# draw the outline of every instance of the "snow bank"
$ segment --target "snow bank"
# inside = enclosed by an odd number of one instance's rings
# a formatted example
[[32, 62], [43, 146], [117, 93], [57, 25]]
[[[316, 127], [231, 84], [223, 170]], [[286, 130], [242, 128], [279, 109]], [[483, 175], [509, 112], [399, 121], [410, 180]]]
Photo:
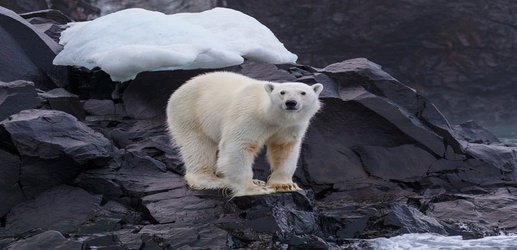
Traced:
[[255, 19], [238, 11], [225, 8], [215, 8], [201, 13], [184, 13], [169, 15], [158, 12], [141, 9], [127, 9], [98, 18], [92, 21], [71, 23], [67, 29], [61, 33], [60, 44], [64, 45], [64, 49], [56, 56], [53, 63], [57, 65], [70, 65], [81, 66], [91, 69], [95, 67], [99, 67], [110, 75], [113, 81], [124, 81], [132, 79], [140, 72], [147, 71], [204, 68], [219, 68], [241, 64], [246, 59], [276, 64], [287, 63], [292, 63], [297, 60], [297, 56], [286, 49], [270, 30]]

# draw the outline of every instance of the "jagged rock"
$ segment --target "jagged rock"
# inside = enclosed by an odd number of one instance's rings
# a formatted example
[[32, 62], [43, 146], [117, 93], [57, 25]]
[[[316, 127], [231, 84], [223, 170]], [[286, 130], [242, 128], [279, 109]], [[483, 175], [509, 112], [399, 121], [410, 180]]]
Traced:
[[2, 6], [18, 13], [20, 13], [39, 10], [48, 8], [47, 1], [43, 0], [25, 1], [27, 0], [13, 0], [11, 1], [7, 1], [0, 3], [0, 6]]
[[53, 9], [44, 9], [46, 10], [41, 10], [20, 14], [20, 16], [26, 19], [30, 23], [37, 29], [41, 32], [46, 34], [56, 42], [59, 43], [60, 33], [64, 30], [67, 23], [72, 22], [72, 20], [61, 12], [57, 10]]
[[19, 184], [20, 178], [20, 169], [21, 161], [19, 157], [17, 156], [2, 150], [0, 150], [0, 158], [2, 162], [0, 169], [0, 197], [2, 197], [2, 201], [0, 204], [0, 217], [4, 215], [15, 205], [25, 200], [25, 197], [22, 189]]
[[27, 198], [32, 199], [49, 188], [63, 184], [68, 184], [72, 183], [74, 179], [80, 172], [80, 166], [70, 158], [45, 159], [33, 157], [22, 157], [19, 176], [19, 184], [24, 194]]
[[4, 8], [0, 6], [0, 37], [3, 42], [0, 48], [0, 81], [8, 82], [18, 80], [25, 80], [34, 82], [37, 88], [46, 89], [54, 88], [55, 86], [62, 87], [68, 85], [68, 75], [66, 67], [52, 65], [52, 61], [61, 48], [58, 44], [49, 37], [32, 26], [32, 25], [12, 11]]
[[[288, 48], [299, 56], [299, 63], [321, 67], [346, 58], [365, 57], [383, 66], [388, 73], [403, 82], [421, 91], [435, 103], [451, 122], [456, 124], [471, 119], [480, 121], [483, 126], [489, 125], [500, 135], [505, 132], [509, 135], [514, 129], [517, 122], [517, 101], [514, 97], [517, 93], [514, 86], [514, 73], [517, 69], [517, 63], [511, 60], [515, 55], [511, 45], [516, 31], [510, 26], [515, 24], [511, 10], [517, 7], [517, 2], [495, 1], [488, 3], [481, 0], [467, 1], [424, 0], [420, 1], [399, 1], [395, 4], [381, 1], [357, 1], [344, 4], [338, 1], [326, 0], [316, 3], [309, 0], [299, 0], [295, 6], [287, 1], [272, 5], [269, 1], [250, 1], [228, 0], [219, 2], [220, 6], [236, 9], [252, 16], [271, 29], [284, 44]], [[507, 128], [497, 126], [502, 124], [510, 124]], [[494, 22], [486, 22], [486, 17], [490, 18]]]
[[394, 204], [391, 208], [391, 212], [384, 217], [383, 224], [387, 226], [393, 226], [402, 228], [396, 234], [407, 233], [427, 233], [446, 234], [444, 227], [434, 218], [425, 215], [415, 208], [404, 204]]
[[431, 204], [427, 214], [440, 220], [451, 234], [459, 234], [469, 238], [476, 238], [488, 235], [497, 235], [501, 232], [508, 232], [513, 231], [517, 228], [516, 221], [516, 200], [515, 195], [517, 189], [512, 187], [507, 187], [503, 188], [495, 188], [487, 193], [477, 194], [461, 194], [457, 195], [458, 199], [439, 201]]
[[152, 225], [144, 226], [140, 232], [143, 244], [151, 249], [173, 249], [204, 248], [208, 247], [216, 249], [222, 249], [226, 248], [227, 235], [228, 233], [221, 229], [210, 224], [201, 224], [194, 228], [189, 226], [183, 227], [178, 227], [174, 224], [162, 224], [158, 225]]
[[80, 174], [76, 180], [76, 184], [92, 192], [106, 195], [111, 198], [120, 198], [123, 196], [138, 198], [143, 196], [176, 189], [185, 186], [184, 182], [178, 175], [168, 172], [164, 164], [148, 156], [143, 156], [133, 153], [125, 153], [121, 158], [110, 165], [99, 169], [89, 170]]
[[82, 106], [79, 101], [79, 97], [77, 95], [73, 94], [62, 88], [56, 88], [38, 95], [48, 101], [50, 106], [53, 110], [57, 110], [65, 112], [70, 114], [74, 116], [80, 120], [85, 120], [85, 112]]
[[112, 152], [112, 147], [111, 142], [99, 133], [94, 131], [69, 114], [60, 111], [44, 110], [26, 110], [14, 115], [0, 123], [0, 136], [5, 144], [7, 144], [18, 152], [21, 156], [28, 157], [36, 157], [42, 159], [57, 159], [65, 157], [73, 159], [77, 164], [85, 164], [91, 162], [103, 162], [111, 156]]
[[374, 176], [389, 180], [395, 180], [406, 181], [422, 179], [428, 172], [430, 167], [437, 159], [432, 155], [426, 151], [412, 144], [407, 144], [394, 147], [361, 146], [354, 149], [358, 154], [364, 166], [365, 171]]
[[113, 101], [111, 100], [105, 100], [89, 99], [84, 102], [83, 107], [84, 109], [87, 113], [89, 115], [104, 116], [115, 115], [115, 105]]
[[499, 139], [490, 132], [473, 121], [470, 121], [457, 125], [453, 127], [455, 136], [460, 139], [472, 143], [482, 143], [487, 144], [492, 143], [496, 143], [500, 142]]
[[[128, 115], [137, 119], [146, 119], [165, 115], [165, 110], [166, 104], [172, 92], [192, 77], [205, 72], [209, 72], [209, 70], [179, 70], [171, 74], [167, 71], [145, 72], [138, 74], [136, 78], [129, 83], [128, 87], [124, 90], [122, 98]], [[160, 89], [159, 93], [155, 92], [156, 89]]]
[[10, 245], [5, 248], [7, 250], [20, 250], [43, 249], [68, 250], [79, 250], [83, 249], [81, 243], [77, 241], [66, 239], [59, 231], [50, 230], [18, 241]]
[[91, 218], [99, 208], [101, 197], [92, 195], [79, 188], [67, 186], [59, 186], [48, 190], [40, 195], [34, 200], [27, 201], [18, 205], [11, 210], [7, 216], [4, 235], [18, 235], [27, 232], [36, 228], [40, 228], [48, 230], [54, 230], [66, 233], [74, 231], [77, 227]]
[[32, 82], [24, 81], [15, 81], [7, 83], [0, 82], [0, 121], [4, 120], [11, 115], [15, 114], [25, 109], [30, 109], [35, 108], [41, 104], [41, 101], [37, 97], [36, 90]]
[[100, 9], [93, 5], [91, 1], [83, 0], [50, 0], [52, 8], [59, 10], [64, 13], [72, 19], [76, 21], [84, 21], [93, 19], [99, 17], [100, 13]]
[[[191, 191], [187, 189], [185, 185], [181, 185], [175, 189], [165, 192], [149, 195], [142, 198], [142, 203], [146, 208], [154, 220], [161, 224], [170, 223], [174, 223], [177, 225], [188, 225], [211, 222], [218, 218], [223, 212], [224, 197], [218, 192], [212, 193], [212, 195], [201, 192]], [[176, 182], [183, 183], [177, 177], [175, 181]]]

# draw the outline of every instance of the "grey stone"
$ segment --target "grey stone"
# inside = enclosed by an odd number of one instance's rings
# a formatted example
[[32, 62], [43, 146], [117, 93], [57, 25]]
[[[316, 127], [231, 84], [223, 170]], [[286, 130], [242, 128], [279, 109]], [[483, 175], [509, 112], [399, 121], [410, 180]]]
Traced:
[[0, 138], [9, 142], [22, 156], [33, 157], [44, 159], [55, 159], [63, 157], [69, 157], [79, 164], [85, 164], [91, 161], [104, 161], [110, 157], [112, 153], [112, 147], [111, 142], [99, 133], [94, 131], [69, 114], [60, 111], [42, 110], [25, 110], [0, 123]]
[[0, 168], [0, 197], [2, 197], [2, 201], [0, 204], [0, 216], [4, 215], [15, 205], [25, 200], [25, 197], [22, 189], [19, 183], [20, 179], [20, 171], [21, 161], [19, 157], [10, 153], [0, 150], [0, 157], [1, 161]]
[[81, 243], [77, 241], [66, 239], [59, 231], [50, 230], [18, 241], [14, 243], [7, 246], [6, 250], [25, 250], [42, 249], [65, 250], [79, 250], [83, 249]]
[[399, 180], [404, 181], [413, 180], [417, 180], [425, 177], [431, 166], [437, 159], [432, 155], [426, 151], [412, 144], [407, 144], [401, 146], [386, 148], [388, 147], [364, 146], [358, 146], [355, 150], [360, 156], [365, 168], [368, 173], [374, 176], [388, 180]]
[[101, 201], [101, 197], [92, 195], [82, 189], [68, 186], [60, 186], [48, 190], [40, 195], [34, 200], [27, 201], [18, 205], [11, 210], [7, 216], [5, 234], [10, 235], [16, 235], [27, 232], [36, 228], [40, 228], [48, 230], [55, 230], [64, 233], [68, 233], [73, 231], [83, 223], [92, 218], [98, 209]]
[[46, 89], [50, 89], [56, 86], [61, 87], [68, 85], [68, 75], [66, 67], [53, 65], [52, 61], [61, 48], [59, 44], [54, 41], [45, 34], [39, 31], [24, 19], [12, 11], [0, 6], [0, 39], [3, 41], [0, 50], [0, 81], [8, 82], [18, 80], [25, 80], [33, 82], [37, 88]]
[[56, 88], [40, 94], [39, 96], [47, 100], [50, 106], [53, 110], [57, 110], [65, 112], [70, 114], [74, 116], [80, 120], [85, 120], [85, 112], [79, 100], [78, 96], [69, 92], [63, 88]]
[[15, 114], [23, 110], [35, 108], [41, 104], [41, 100], [37, 99], [37, 94], [33, 82], [24, 81], [20, 80], [20, 81], [9, 82], [9, 83], [0, 82], [0, 121], [4, 120], [11, 115]]

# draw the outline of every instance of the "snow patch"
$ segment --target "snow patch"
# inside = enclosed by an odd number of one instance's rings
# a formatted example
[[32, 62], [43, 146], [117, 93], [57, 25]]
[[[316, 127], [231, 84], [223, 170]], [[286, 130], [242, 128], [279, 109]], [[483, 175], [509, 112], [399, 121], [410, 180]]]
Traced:
[[168, 15], [158, 12], [135, 8], [121, 11], [100, 17], [92, 21], [70, 23], [68, 28], [61, 34], [60, 42], [64, 47], [54, 60], [53, 64], [80, 66], [90, 69], [99, 67], [110, 75], [113, 81], [124, 81], [134, 79], [137, 74], [144, 71], [207, 68], [219, 68], [241, 64], [246, 59], [275, 64], [290, 63], [296, 62], [297, 56], [286, 49], [270, 30], [255, 19], [238, 11], [225, 8], [216, 8], [198, 13], [184, 13]]

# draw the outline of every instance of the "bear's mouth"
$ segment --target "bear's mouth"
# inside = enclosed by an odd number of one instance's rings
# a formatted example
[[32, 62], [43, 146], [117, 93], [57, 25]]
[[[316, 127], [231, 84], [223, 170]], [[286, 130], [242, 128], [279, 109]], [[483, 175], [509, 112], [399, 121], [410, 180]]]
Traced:
[[296, 107], [285, 107], [284, 109], [287, 111], [298, 111], [300, 110]]

